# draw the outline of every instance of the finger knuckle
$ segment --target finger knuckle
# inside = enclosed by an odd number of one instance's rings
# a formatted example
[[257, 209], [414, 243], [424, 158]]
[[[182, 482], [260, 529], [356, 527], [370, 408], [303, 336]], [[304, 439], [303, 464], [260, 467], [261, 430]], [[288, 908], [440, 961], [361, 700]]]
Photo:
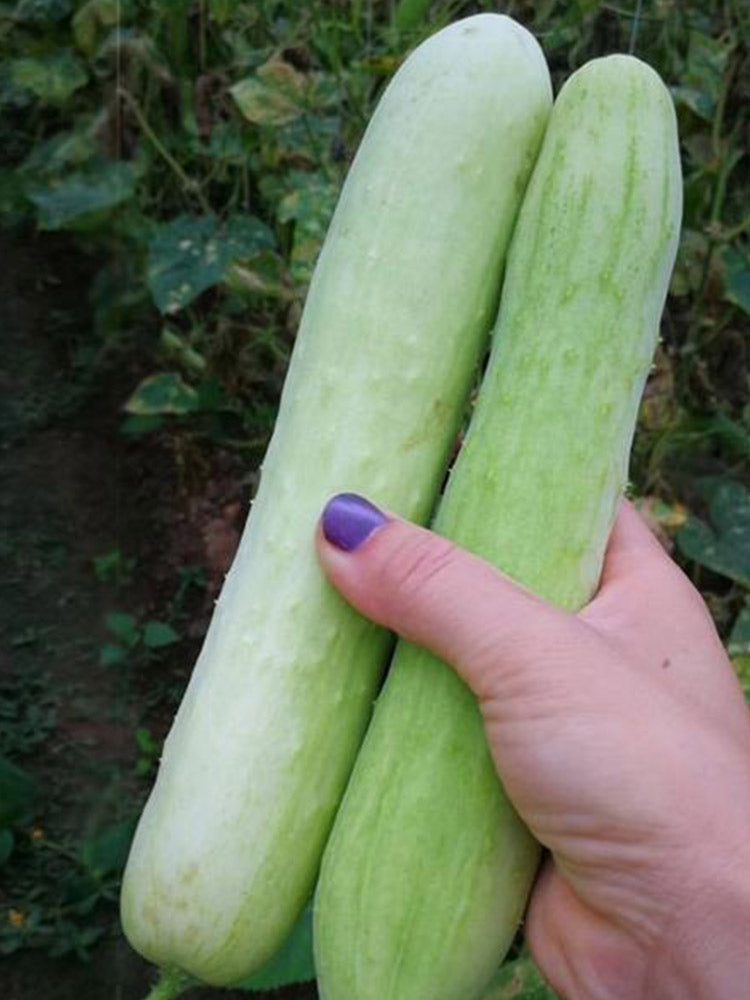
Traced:
[[390, 587], [394, 589], [403, 600], [414, 601], [426, 592], [437, 587], [450, 578], [458, 556], [458, 551], [452, 543], [438, 536], [425, 535], [417, 539], [404, 549], [394, 554], [386, 573]]

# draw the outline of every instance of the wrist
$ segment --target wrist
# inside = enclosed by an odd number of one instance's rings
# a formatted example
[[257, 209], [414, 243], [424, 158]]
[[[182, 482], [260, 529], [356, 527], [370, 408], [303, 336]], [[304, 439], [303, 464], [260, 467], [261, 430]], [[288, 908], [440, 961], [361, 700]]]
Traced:
[[741, 856], [746, 859], [744, 865], [738, 862], [737, 856], [713, 867], [713, 877], [701, 879], [701, 889], [696, 887], [681, 913], [677, 913], [654, 951], [645, 996], [653, 1000], [734, 1000], [750, 989], [750, 858], [746, 849]]

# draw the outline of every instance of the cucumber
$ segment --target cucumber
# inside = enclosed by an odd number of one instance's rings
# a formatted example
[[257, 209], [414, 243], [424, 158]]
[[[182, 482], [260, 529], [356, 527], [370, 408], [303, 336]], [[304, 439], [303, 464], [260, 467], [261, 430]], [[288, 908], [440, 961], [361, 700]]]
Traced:
[[[681, 215], [681, 178], [674, 108], [667, 90], [653, 70], [632, 57], [615, 56], [592, 61], [569, 79], [556, 102], [513, 237], [491, 356], [465, 443], [459, 455], [433, 528], [499, 567], [531, 591], [573, 612], [594, 594], [616, 508], [623, 490], [639, 401], [652, 358], [676, 249]], [[402, 642], [398, 648], [325, 851], [315, 904], [315, 952], [322, 1000], [471, 1000], [479, 996], [505, 954], [518, 927], [538, 862], [539, 848], [506, 799], [490, 757], [476, 701], [454, 672], [425, 650]]]
[[551, 87], [544, 57], [531, 35], [506, 16], [480, 15], [452, 24], [419, 47], [402, 66], [379, 103], [345, 183], [311, 284], [257, 498], [187, 691], [166, 742], [157, 781], [139, 823], [124, 877], [121, 906], [123, 927], [131, 944], [152, 962], [186, 971], [209, 984], [233, 984], [254, 972], [279, 948], [313, 889], [323, 847], [368, 719], [391, 642], [388, 633], [361, 619], [326, 583], [315, 559], [314, 529], [325, 500], [337, 491], [363, 491], [390, 509], [424, 523], [434, 506], [479, 358], [487, 342], [498, 299], [507, 244], [551, 109]]

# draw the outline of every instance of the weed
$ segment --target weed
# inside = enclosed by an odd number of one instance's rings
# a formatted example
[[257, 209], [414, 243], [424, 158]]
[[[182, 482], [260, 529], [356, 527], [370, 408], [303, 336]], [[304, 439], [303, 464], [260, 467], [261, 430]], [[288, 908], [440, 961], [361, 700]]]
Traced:
[[59, 697], [55, 693], [48, 673], [33, 673], [23, 670], [12, 669], [0, 678], [0, 744], [4, 753], [14, 760], [23, 759], [47, 740], [56, 727]]
[[132, 582], [133, 574], [136, 564], [136, 560], [125, 556], [118, 547], [95, 557], [93, 561], [94, 574], [100, 583], [111, 584], [118, 588], [125, 586]]
[[138, 755], [135, 767], [136, 777], [145, 778], [153, 777], [157, 768], [161, 753], [161, 742], [155, 739], [148, 728], [137, 728], [134, 735], [138, 750]]
[[4, 920], [0, 919], [0, 954], [9, 954], [22, 948], [41, 948], [55, 958], [73, 954], [82, 960], [89, 960], [91, 947], [110, 930], [106, 910], [117, 900], [120, 877], [134, 829], [134, 818], [112, 824], [79, 844], [61, 843], [49, 839], [42, 827], [34, 827], [20, 840], [14, 861], [14, 880], [11, 890], [3, 895]]

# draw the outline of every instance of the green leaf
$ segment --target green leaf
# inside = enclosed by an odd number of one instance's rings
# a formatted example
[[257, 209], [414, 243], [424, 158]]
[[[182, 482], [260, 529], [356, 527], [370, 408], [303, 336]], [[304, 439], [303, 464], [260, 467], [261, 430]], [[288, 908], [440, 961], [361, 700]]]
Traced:
[[750, 656], [750, 604], [747, 604], [739, 613], [733, 625], [728, 642], [728, 651], [730, 656]]
[[431, 4], [431, 0], [399, 0], [394, 9], [391, 23], [399, 34], [412, 32], [424, 25], [428, 18], [429, 9]]
[[295, 280], [303, 283], [309, 281], [339, 195], [339, 185], [322, 172], [311, 172], [294, 170], [290, 172], [284, 182], [286, 189], [278, 204], [277, 213], [280, 223], [295, 221], [291, 261], [291, 271]]
[[207, 289], [224, 280], [230, 267], [237, 261], [249, 259], [262, 250], [274, 246], [273, 235], [265, 224], [250, 214], [231, 216], [223, 227], [218, 219], [212, 216], [181, 216], [160, 226], [149, 244], [147, 279], [154, 301], [162, 313], [175, 313], [191, 302]]
[[721, 412], [709, 416], [692, 414], [683, 410], [679, 415], [677, 421], [660, 447], [659, 455], [672, 451], [692, 456], [718, 449], [726, 458], [737, 458], [750, 459], [750, 430], [741, 423], [734, 421]]
[[33, 189], [27, 195], [37, 208], [39, 226], [43, 229], [54, 230], [73, 228], [93, 213], [111, 209], [129, 199], [135, 191], [136, 173], [132, 165], [118, 161], [99, 165], [95, 168], [79, 171], [55, 180], [48, 187]]
[[209, 13], [211, 19], [220, 25], [227, 23], [235, 12], [236, 4], [236, 0], [209, 0]]
[[159, 373], [143, 379], [126, 403], [124, 408], [129, 414], [142, 417], [166, 414], [183, 415], [195, 411], [198, 407], [198, 395], [195, 389], [189, 386], [175, 373]]
[[[118, 253], [109, 259], [100, 269], [89, 287], [88, 296], [93, 312], [93, 332], [103, 342], [109, 342], [120, 337], [123, 330], [137, 328], [145, 314], [150, 314], [152, 310], [151, 298], [143, 280], [143, 263], [140, 259], [140, 249], [146, 239], [145, 233], [149, 223], [136, 212], [134, 200], [123, 212], [128, 224], [127, 242], [118, 240]], [[100, 238], [106, 234], [100, 232]]]
[[303, 112], [310, 81], [307, 77], [282, 59], [273, 58], [258, 69], [255, 74], [239, 81], [230, 88], [230, 93], [243, 116], [254, 124], [268, 126], [279, 126], [288, 124]]
[[131, 414], [125, 418], [121, 424], [119, 429], [121, 433], [127, 436], [136, 437], [148, 434], [160, 429], [164, 426], [164, 421], [161, 415], [139, 415]]
[[161, 743], [155, 739], [147, 728], [141, 727], [135, 730], [135, 738], [138, 749], [143, 753], [153, 756], [158, 756], [161, 751]]
[[11, 855], [14, 847], [14, 837], [12, 831], [6, 828], [4, 829], [0, 829], [0, 866], [4, 865]]
[[100, 897], [99, 889], [96, 879], [89, 874], [81, 874], [78, 870], [69, 874], [60, 885], [61, 900], [66, 907], [70, 906], [74, 907], [77, 914], [86, 915], [94, 909]]
[[30, 91], [40, 100], [59, 105], [64, 104], [74, 92], [86, 84], [88, 77], [83, 65], [77, 57], [69, 50], [62, 51], [41, 57], [24, 57], [13, 60], [11, 64], [11, 77], [13, 84]]
[[208, 143], [208, 152], [212, 160], [224, 161], [238, 165], [245, 164], [249, 157], [252, 146], [247, 130], [242, 128], [241, 123], [233, 119], [225, 122], [219, 121], [213, 126]]
[[513, 961], [503, 964], [486, 992], [482, 995], [482, 1000], [557, 1000], [557, 996], [545, 982], [531, 957], [526, 953]]
[[168, 624], [160, 621], [149, 621], [144, 624], [143, 639], [144, 645], [148, 648], [153, 649], [157, 649], [174, 644], [179, 641], [180, 637], [178, 633]]
[[733, 658], [732, 663], [741, 684], [746, 701], [750, 702], [750, 655], [741, 655]]
[[39, 177], [50, 177], [80, 166], [96, 156], [97, 146], [91, 133], [81, 130], [59, 132], [47, 140], [36, 144], [19, 168], [22, 173]]
[[686, 427], [693, 427], [697, 433], [717, 442], [728, 456], [739, 456], [750, 459], [750, 434], [744, 426], [721, 413], [708, 416], [697, 416], [690, 418], [686, 422]]
[[105, 620], [107, 628], [119, 639], [127, 646], [131, 648], [137, 644], [140, 636], [140, 632], [135, 618], [130, 614], [123, 612], [116, 611], [108, 613]]
[[228, 399], [221, 385], [215, 380], [210, 379], [200, 383], [197, 388], [198, 400], [198, 408], [201, 412], [210, 413], [214, 413], [222, 411], [231, 411], [236, 409], [236, 401], [234, 404], [231, 399]]
[[166, 353], [171, 355], [187, 369], [196, 372], [204, 372], [207, 366], [205, 358], [186, 341], [185, 337], [176, 330], [165, 325], [161, 330], [160, 345]]
[[722, 249], [721, 258], [724, 268], [724, 297], [750, 316], [750, 261], [746, 254], [731, 246], [726, 246]]
[[22, 22], [41, 24], [61, 21], [68, 17], [73, 7], [73, 0], [19, 0], [13, 14], [15, 20]]
[[31, 775], [0, 754], [0, 828], [7, 826], [22, 819], [30, 814], [33, 808], [36, 795], [36, 785]]
[[100, 647], [99, 658], [99, 664], [106, 667], [113, 666], [118, 666], [126, 661], [128, 656], [128, 651], [119, 645], [112, 643], [105, 643]]
[[720, 39], [698, 30], [692, 30], [690, 34], [685, 69], [681, 76], [680, 85], [672, 89], [673, 95], [676, 101], [685, 105], [697, 115], [707, 121], [712, 120], [720, 96], [730, 51], [731, 41], [725, 38]]
[[685, 86], [675, 86], [670, 88], [674, 101], [678, 104], [684, 105], [699, 117], [710, 122], [713, 115], [714, 105], [714, 101], [706, 94], [698, 88]]
[[311, 981], [315, 978], [315, 973], [312, 949], [312, 903], [309, 903], [298, 920], [289, 937], [278, 953], [261, 969], [250, 978], [240, 984], [240, 988], [250, 990], [264, 990], [275, 989], [286, 985]]
[[[276, 130], [273, 135], [273, 145], [279, 157], [298, 166], [307, 161], [311, 170], [326, 162], [335, 169], [331, 153], [336, 144], [340, 142], [340, 123], [338, 117], [306, 113], [289, 124]], [[271, 143], [267, 141], [266, 148]]]
[[699, 482], [700, 492], [708, 502], [710, 524], [692, 515], [676, 537], [678, 546], [684, 555], [714, 572], [733, 580], [746, 587], [750, 587], [750, 496], [743, 485], [735, 481], [708, 477]]
[[289, 97], [279, 90], [264, 83], [255, 77], [249, 77], [233, 85], [230, 89], [230, 93], [245, 118], [255, 124], [279, 126], [288, 123], [301, 114], [301, 108]]
[[684, 226], [681, 234], [675, 266], [670, 285], [670, 293], [679, 297], [686, 296], [697, 291], [701, 283], [707, 255], [709, 251], [709, 242], [705, 234]]
[[325, 234], [338, 193], [338, 188], [323, 172], [290, 171], [285, 183], [287, 190], [279, 203], [277, 212], [280, 222], [286, 222], [292, 220], [303, 224], [308, 231], [317, 235]]
[[239, 294], [227, 297], [226, 308], [230, 313], [243, 314], [246, 308], [246, 299], [247, 295], [284, 300], [294, 300], [296, 296], [288, 280], [288, 273], [284, 261], [278, 252], [264, 251], [256, 256], [250, 264], [234, 265], [228, 273], [226, 281], [228, 289]]
[[26, 222], [32, 222], [31, 207], [25, 199], [23, 186], [19, 170], [0, 168], [0, 227], [11, 229]]
[[116, 822], [82, 844], [80, 851], [81, 860], [91, 871], [101, 875], [121, 871], [125, 864], [135, 828], [135, 819], [131, 818]]
[[125, 0], [88, 0], [76, 13], [72, 21], [73, 34], [77, 47], [88, 56], [93, 55], [102, 39], [109, 29], [121, 25], [129, 18], [131, 11], [131, 5]]
[[94, 557], [92, 561], [95, 575], [101, 583], [112, 583], [118, 586], [130, 582], [136, 562], [134, 557], [126, 557], [120, 548], [116, 548]]

